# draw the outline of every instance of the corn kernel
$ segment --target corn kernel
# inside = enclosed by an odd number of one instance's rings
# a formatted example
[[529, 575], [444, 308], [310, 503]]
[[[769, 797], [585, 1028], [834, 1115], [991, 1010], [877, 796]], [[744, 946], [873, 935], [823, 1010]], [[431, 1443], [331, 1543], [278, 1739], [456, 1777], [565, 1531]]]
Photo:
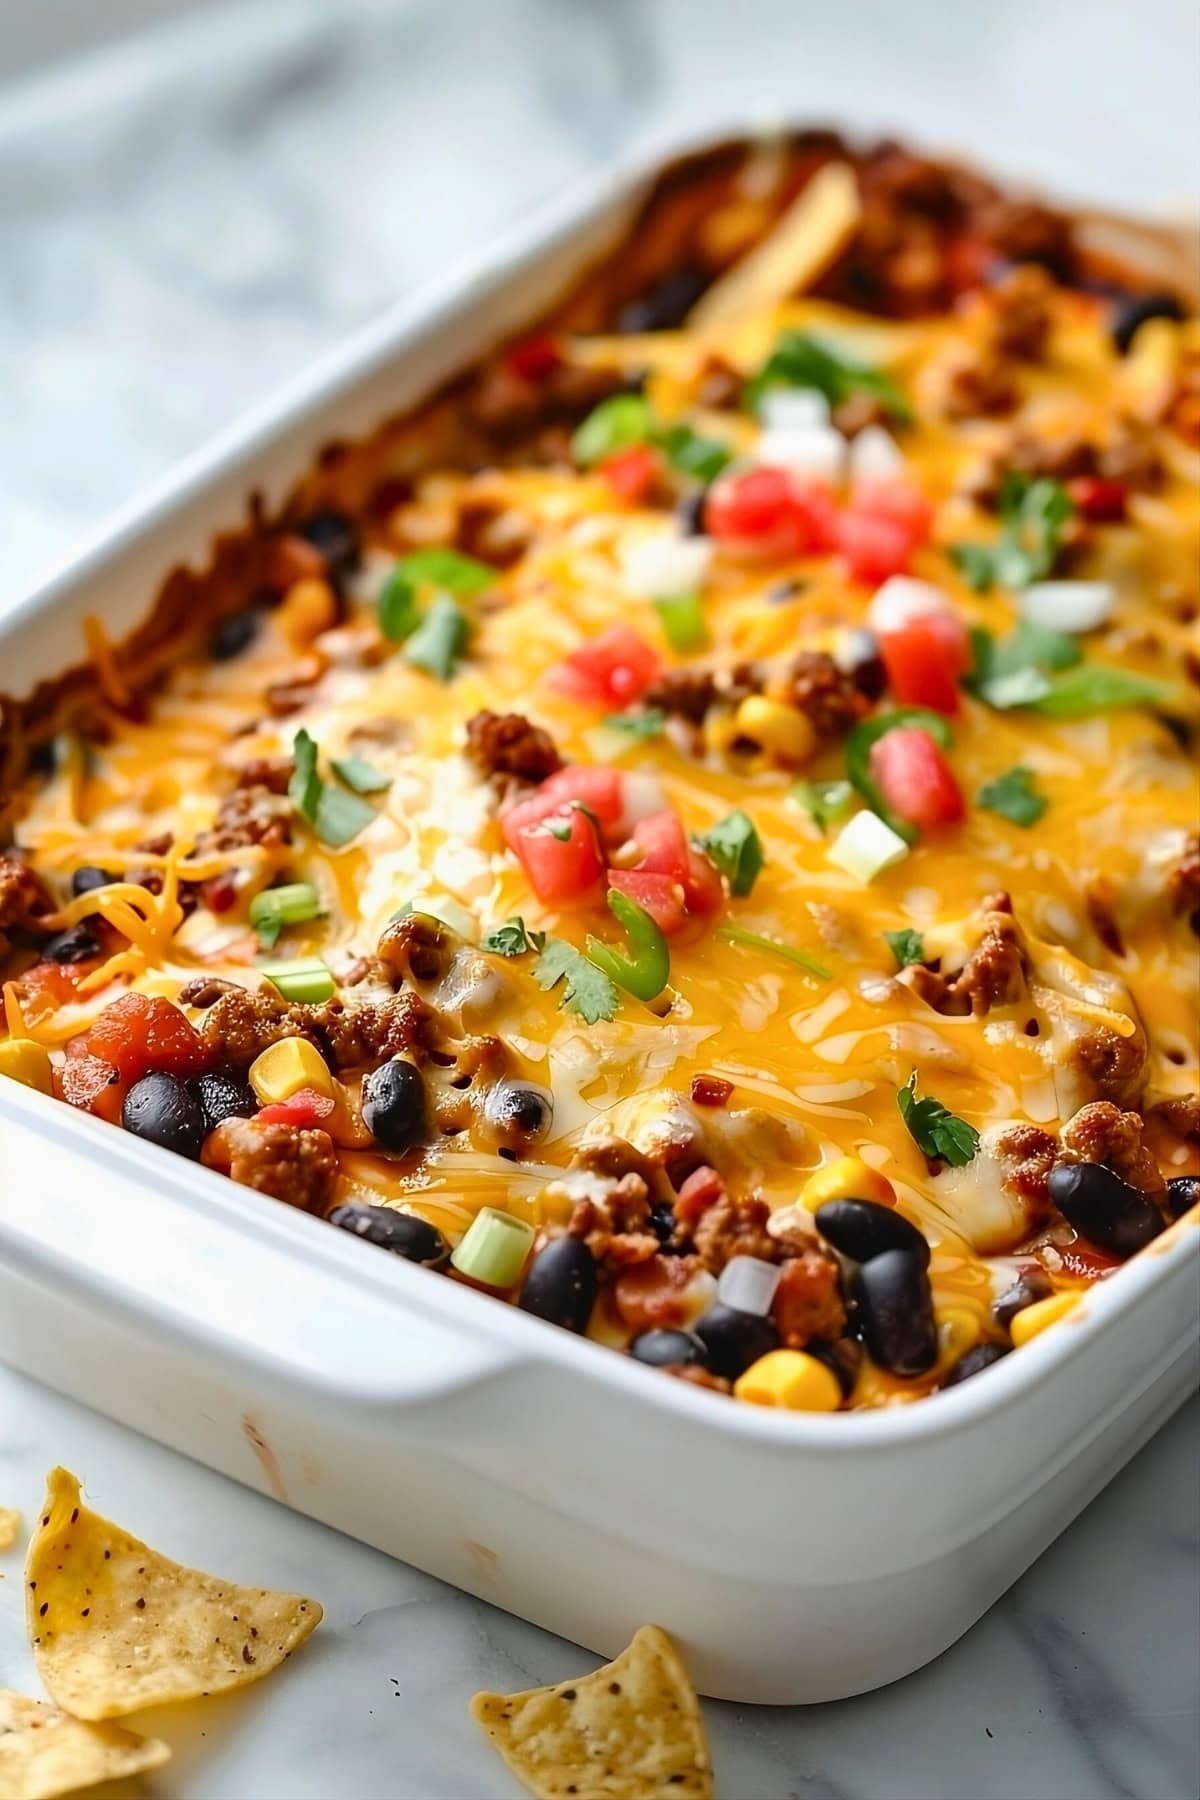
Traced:
[[811, 1213], [827, 1202], [845, 1199], [860, 1199], [891, 1207], [896, 1205], [896, 1192], [889, 1180], [858, 1157], [846, 1156], [835, 1160], [815, 1172], [806, 1183], [800, 1195], [802, 1205]]
[[743, 700], [737, 709], [736, 718], [737, 736], [749, 739], [760, 746], [777, 760], [789, 766], [799, 766], [807, 761], [815, 749], [816, 739], [814, 730], [805, 714], [783, 702], [755, 694]]
[[336, 622], [338, 611], [336, 595], [327, 581], [312, 576], [295, 582], [288, 589], [276, 615], [281, 629], [293, 647], [302, 647]]
[[739, 736], [736, 714], [725, 709], [710, 709], [702, 727], [705, 747], [707, 751], [720, 755], [726, 755], [732, 750]]
[[1016, 1313], [1011, 1322], [1011, 1333], [1013, 1344], [1020, 1347], [1060, 1320], [1074, 1309], [1080, 1297], [1079, 1292], [1063, 1291], [1036, 1302]]
[[801, 1351], [782, 1349], [769, 1352], [754, 1363], [735, 1381], [734, 1394], [737, 1399], [756, 1405], [796, 1411], [828, 1412], [839, 1409], [842, 1397], [840, 1385], [831, 1370], [814, 1357]]
[[45, 1094], [52, 1094], [52, 1066], [47, 1051], [34, 1040], [17, 1038], [0, 1039], [0, 1074]]
[[979, 1343], [982, 1333], [980, 1320], [976, 1312], [964, 1305], [935, 1306], [934, 1313], [939, 1343], [939, 1361], [944, 1364], [953, 1364]]
[[320, 1054], [312, 1044], [300, 1037], [289, 1037], [270, 1045], [256, 1058], [249, 1071], [249, 1081], [261, 1104], [276, 1104], [284, 1101], [303, 1089], [314, 1089], [325, 1096], [336, 1097], [333, 1079], [327, 1066]]

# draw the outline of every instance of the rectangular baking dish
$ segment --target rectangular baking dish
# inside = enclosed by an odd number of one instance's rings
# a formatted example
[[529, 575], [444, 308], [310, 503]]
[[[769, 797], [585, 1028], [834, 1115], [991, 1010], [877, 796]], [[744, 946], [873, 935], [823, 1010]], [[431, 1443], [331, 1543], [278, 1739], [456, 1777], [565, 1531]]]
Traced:
[[[939, 1654], [977, 1619], [1185, 1398], [1196, 1382], [1200, 1220], [1186, 1216], [1054, 1329], [974, 1382], [906, 1408], [825, 1417], [729, 1406], [501, 1304], [369, 1249], [309, 1218], [10, 1082], [0, 1083], [0, 1355], [27, 1373], [280, 1500], [604, 1655], [652, 1618], [676, 1634], [703, 1693], [764, 1704], [841, 1698], [897, 1679]], [[476, 265], [385, 317], [183, 467], [5, 621], [0, 638], [6, 686], [20, 692], [72, 659], [85, 613], [99, 612], [114, 637], [134, 626], [167, 567], [206, 556], [215, 533], [241, 517], [252, 489], [274, 507], [326, 441], [357, 435], [413, 402], [548, 306], [626, 228], [662, 160], [657, 156], [554, 204]]]

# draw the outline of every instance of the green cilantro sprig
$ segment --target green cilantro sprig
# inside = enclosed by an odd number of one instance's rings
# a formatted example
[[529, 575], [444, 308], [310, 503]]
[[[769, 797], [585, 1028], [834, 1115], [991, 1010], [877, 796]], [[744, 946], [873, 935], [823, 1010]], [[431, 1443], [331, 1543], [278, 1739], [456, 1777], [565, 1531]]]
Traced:
[[750, 893], [765, 861], [762, 842], [754, 823], [743, 810], [737, 809], [713, 826], [709, 832], [698, 836], [693, 840], [726, 879], [732, 895], [741, 897]]
[[980, 592], [997, 585], [1020, 590], [1049, 574], [1056, 562], [1066, 524], [1074, 516], [1075, 506], [1063, 484], [1046, 477], [1034, 479], [1012, 470], [1004, 478], [999, 499], [1000, 532], [994, 544], [960, 543], [949, 546], [950, 556], [970, 586]]
[[[326, 782], [321, 778], [318, 767], [319, 747], [307, 730], [302, 727], [297, 733], [293, 744], [294, 769], [289, 785], [289, 795], [296, 810], [313, 828], [318, 838], [330, 848], [342, 848], [377, 817], [375, 810], [355, 793]], [[332, 765], [337, 775], [339, 766]]]
[[1023, 765], [1017, 765], [981, 787], [976, 798], [979, 805], [1004, 817], [1016, 825], [1027, 828], [1035, 825], [1045, 812], [1049, 803], [1047, 797], [1036, 789], [1033, 771]]
[[914, 929], [902, 929], [892, 932], [885, 932], [883, 936], [893, 953], [898, 968], [925, 963], [926, 953], [922, 935]]
[[897, 1092], [897, 1104], [908, 1131], [923, 1154], [932, 1159], [939, 1158], [958, 1168], [969, 1164], [978, 1153], [980, 1142], [979, 1132], [966, 1121], [953, 1114], [939, 1101], [931, 1097], [917, 1098], [917, 1074], [913, 1071], [907, 1084]]
[[856, 362], [810, 333], [790, 329], [781, 335], [765, 365], [747, 385], [743, 398], [746, 408], [757, 413], [767, 392], [778, 387], [813, 389], [823, 394], [833, 408], [855, 393], [866, 393], [879, 401], [893, 420], [902, 423], [912, 422], [912, 409], [892, 377], [880, 369]]
[[562, 939], [547, 937], [533, 970], [534, 979], [545, 992], [562, 985], [561, 1006], [577, 1014], [589, 1025], [614, 1018], [620, 1003], [618, 989], [610, 977], [574, 946]]
[[484, 937], [481, 943], [481, 949], [506, 957], [514, 957], [530, 952], [541, 952], [546, 943], [546, 933], [528, 930], [522, 917], [518, 915], [502, 924]]

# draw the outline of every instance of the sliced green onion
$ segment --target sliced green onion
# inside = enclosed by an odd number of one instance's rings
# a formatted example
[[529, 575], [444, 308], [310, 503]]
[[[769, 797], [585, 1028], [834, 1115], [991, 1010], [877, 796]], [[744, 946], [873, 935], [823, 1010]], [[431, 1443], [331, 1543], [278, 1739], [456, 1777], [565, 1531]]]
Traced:
[[378, 624], [382, 635], [391, 642], [405, 641], [419, 625], [421, 616], [414, 584], [398, 564], [390, 572], [377, 598], [376, 607]]
[[317, 889], [310, 883], [294, 883], [260, 891], [252, 900], [249, 909], [249, 920], [266, 949], [272, 947], [277, 940], [284, 926], [314, 920], [322, 911]]
[[535, 1235], [533, 1228], [523, 1221], [495, 1208], [485, 1206], [480, 1209], [451, 1255], [451, 1264], [461, 1274], [488, 1287], [503, 1290], [512, 1287], [518, 1279]]
[[[903, 707], [861, 722], [851, 732], [845, 743], [845, 760], [849, 779], [867, 801], [874, 814], [907, 845], [916, 840], [917, 830], [911, 823], [892, 813], [869, 772], [870, 751], [878, 740], [896, 727], [917, 726], [926, 729], [940, 747], [947, 748], [953, 742], [950, 728], [942, 714], [924, 709]], [[846, 829], [856, 825], [853, 818]], [[870, 828], [858, 827], [860, 833]]]
[[331, 998], [336, 988], [334, 978], [323, 960], [318, 957], [264, 965], [261, 970], [262, 975], [287, 999], [299, 1003], [317, 1003]]
[[727, 923], [717, 927], [715, 934], [718, 938], [738, 946], [755, 949], [778, 956], [795, 964], [819, 979], [832, 980], [832, 971], [824, 965], [799, 948], [760, 934], [739, 925]]
[[608, 908], [627, 935], [634, 955], [629, 959], [589, 934], [586, 940], [586, 953], [589, 959], [618, 985], [639, 999], [650, 1001], [664, 990], [671, 970], [669, 950], [662, 932], [647, 912], [619, 890], [610, 888], [606, 896]]
[[357, 793], [368, 794], [382, 792], [391, 786], [392, 777], [377, 768], [365, 759], [356, 755], [341, 759], [331, 759], [330, 767], [338, 779]]
[[662, 709], [650, 707], [642, 711], [628, 711], [623, 713], [606, 715], [602, 723], [602, 728], [636, 739], [649, 739], [661, 734], [666, 724], [666, 714]]
[[354, 794], [325, 784], [322, 789], [317, 807], [314, 828], [321, 841], [331, 848], [339, 848], [348, 843], [377, 817], [375, 810]]
[[827, 852], [830, 861], [862, 881], [869, 882], [879, 873], [902, 860], [909, 852], [909, 843], [873, 811], [865, 810], [856, 814], [843, 828]]
[[603, 401], [587, 416], [576, 430], [571, 441], [571, 453], [576, 462], [589, 468], [617, 451], [647, 441], [653, 433], [654, 423], [650, 407], [643, 396], [635, 394], [616, 394]]
[[465, 649], [469, 633], [469, 620], [448, 593], [438, 593], [421, 623], [407, 640], [403, 654], [409, 662], [444, 682], [452, 677], [457, 661]]
[[662, 623], [666, 638], [672, 649], [682, 653], [702, 648], [710, 641], [700, 596], [694, 592], [656, 597], [653, 603]]
[[487, 564], [450, 547], [430, 547], [407, 554], [395, 567], [408, 582], [426, 584], [453, 594], [467, 596], [484, 590], [496, 581], [496, 571]]

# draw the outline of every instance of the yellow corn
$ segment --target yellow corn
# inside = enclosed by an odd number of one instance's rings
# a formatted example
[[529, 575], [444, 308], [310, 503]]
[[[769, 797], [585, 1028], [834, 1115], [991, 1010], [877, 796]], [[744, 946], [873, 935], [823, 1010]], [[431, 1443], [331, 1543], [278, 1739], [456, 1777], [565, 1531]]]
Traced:
[[847, 1156], [835, 1160], [815, 1172], [806, 1183], [801, 1193], [801, 1203], [810, 1213], [829, 1201], [845, 1199], [860, 1199], [894, 1207], [896, 1203], [895, 1190], [886, 1178], [857, 1157]]
[[1064, 1291], [1052, 1295], [1021, 1310], [1012, 1318], [1011, 1333], [1013, 1344], [1020, 1347], [1060, 1320], [1073, 1310], [1080, 1297], [1078, 1292]]
[[782, 1349], [768, 1352], [739, 1377], [734, 1386], [735, 1398], [752, 1404], [798, 1411], [828, 1412], [839, 1409], [842, 1397], [840, 1385], [830, 1369], [814, 1357], [801, 1351]]
[[318, 577], [307, 577], [293, 583], [288, 589], [276, 614], [281, 628], [293, 647], [302, 647], [336, 622], [338, 611], [337, 598], [328, 582]]
[[0, 1039], [0, 1074], [46, 1094], [52, 1094], [52, 1066], [47, 1051], [34, 1040], [18, 1038]]
[[939, 1342], [939, 1360], [944, 1364], [953, 1364], [979, 1343], [982, 1334], [980, 1319], [969, 1307], [961, 1305], [935, 1306], [934, 1312]]
[[778, 761], [789, 766], [799, 766], [809, 759], [817, 745], [815, 733], [805, 714], [782, 702], [754, 694], [741, 702], [735, 716], [737, 736], [747, 738], [758, 745]]
[[729, 753], [739, 736], [737, 717], [734, 713], [723, 709], [710, 709], [703, 726], [703, 736], [706, 750], [721, 755]]
[[249, 1079], [256, 1095], [262, 1105], [281, 1103], [303, 1089], [314, 1089], [325, 1096], [336, 1097], [333, 1079], [327, 1066], [320, 1054], [312, 1044], [300, 1037], [289, 1037], [276, 1042], [260, 1053], [250, 1068]]

